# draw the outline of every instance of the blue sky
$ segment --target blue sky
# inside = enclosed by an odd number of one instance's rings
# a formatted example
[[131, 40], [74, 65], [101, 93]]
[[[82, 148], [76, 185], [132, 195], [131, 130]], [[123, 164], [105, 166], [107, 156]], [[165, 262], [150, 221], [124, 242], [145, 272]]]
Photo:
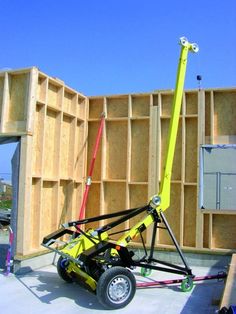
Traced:
[[[209, 0], [187, 1], [121, 0], [117, 1], [93, 0], [89, 1], [73, 0], [42, 0], [38, 1], [22, 0], [0, 1], [0, 36], [1, 40], [0, 59], [0, 68], [21, 68], [35, 65], [47, 74], [64, 80], [66, 84], [87, 95], [116, 94], [122, 93], [147, 92], [157, 89], [167, 89], [174, 88], [179, 49], [177, 43], [180, 36], [186, 36], [190, 41], [197, 42], [200, 48], [198, 55], [189, 57], [185, 88], [197, 88], [196, 74], [201, 74], [203, 78], [202, 86], [206, 88], [236, 86], [236, 1]], [[0, 173], [10, 171], [6, 165], [12, 153], [5, 144], [0, 149]]]

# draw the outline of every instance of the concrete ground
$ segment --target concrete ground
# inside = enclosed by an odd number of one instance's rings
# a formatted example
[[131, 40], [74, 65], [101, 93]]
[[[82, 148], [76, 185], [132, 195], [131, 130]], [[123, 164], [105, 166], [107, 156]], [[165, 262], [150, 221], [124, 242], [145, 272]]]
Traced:
[[[50, 313], [64, 314], [73, 313], [109, 313], [109, 311], [104, 309], [98, 302], [96, 296], [75, 283], [71, 284], [65, 282], [58, 276], [55, 265], [51, 265], [23, 275], [16, 276], [12, 274], [5, 276], [0, 272], [0, 304], [5, 313], [27, 314]], [[213, 280], [195, 284], [192, 292], [181, 292], [179, 285], [167, 286], [144, 289], [137, 289], [135, 296], [129, 305], [122, 309], [115, 311], [118, 313], [140, 313], [150, 314], [165, 313], [172, 314], [176, 313], [187, 314], [192, 313], [196, 314], [211, 313], [217, 313], [218, 305], [220, 299], [223, 291], [224, 283]], [[140, 277], [139, 268], [134, 271], [137, 282], [153, 279], [160, 280], [174, 278], [179, 278], [175, 275], [154, 271], [149, 278]], [[217, 274], [219, 271], [226, 270], [221, 268], [193, 267], [193, 272], [196, 276], [200, 276], [210, 274]]]

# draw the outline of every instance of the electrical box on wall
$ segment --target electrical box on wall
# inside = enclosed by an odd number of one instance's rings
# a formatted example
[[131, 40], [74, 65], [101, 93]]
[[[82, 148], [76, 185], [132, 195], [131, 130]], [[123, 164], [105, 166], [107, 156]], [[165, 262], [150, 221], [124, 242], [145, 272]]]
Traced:
[[200, 199], [199, 204], [202, 209], [223, 210], [236, 210], [236, 145], [234, 144], [232, 145], [202, 145], [200, 153], [200, 193], [199, 195]]

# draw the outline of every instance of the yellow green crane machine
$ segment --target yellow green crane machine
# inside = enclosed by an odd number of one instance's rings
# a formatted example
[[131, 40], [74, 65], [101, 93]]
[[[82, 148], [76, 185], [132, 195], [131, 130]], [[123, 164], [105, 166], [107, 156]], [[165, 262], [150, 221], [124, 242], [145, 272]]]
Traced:
[[[170, 206], [170, 195], [171, 177], [182, 99], [188, 55], [189, 51], [194, 52], [198, 52], [198, 46], [194, 43], [189, 43], [187, 39], [183, 37], [180, 40], [181, 49], [174, 95], [172, 107], [172, 113], [170, 122], [167, 151], [164, 171], [161, 182], [160, 193], [152, 196], [148, 204], [144, 206], [136, 208], [128, 209], [110, 214], [69, 222], [62, 225], [62, 228], [50, 234], [43, 239], [42, 245], [47, 248], [60, 254], [57, 265], [58, 274], [64, 280], [68, 282], [76, 281], [84, 284], [97, 295], [99, 301], [106, 309], [118, 309], [127, 305], [133, 299], [136, 289], [136, 281], [132, 271], [135, 267], [141, 267], [143, 275], [147, 275], [152, 269], [162, 271], [183, 275], [185, 277], [181, 286], [183, 291], [188, 291], [192, 289], [194, 276], [168, 223], [163, 212]], [[156, 259], [154, 256], [156, 233], [161, 224], [167, 230], [174, 244], [184, 266], [177, 265]], [[146, 216], [128, 230], [121, 230], [122, 236], [117, 240], [113, 240], [111, 236], [120, 232], [110, 233], [111, 229], [134, 217], [142, 213]], [[144, 250], [144, 255], [140, 258], [136, 256], [130, 247], [131, 242], [138, 236], [141, 238]], [[110, 219], [117, 218], [99, 228], [84, 231], [80, 226], [106, 219]], [[150, 250], [148, 254], [142, 234], [150, 225], [153, 225], [153, 229]]]

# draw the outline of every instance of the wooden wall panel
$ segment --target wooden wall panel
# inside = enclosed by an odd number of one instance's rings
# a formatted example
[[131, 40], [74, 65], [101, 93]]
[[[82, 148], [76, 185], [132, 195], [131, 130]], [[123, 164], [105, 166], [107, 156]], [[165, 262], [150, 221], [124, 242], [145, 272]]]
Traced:
[[148, 160], [149, 152], [149, 120], [135, 120], [131, 122], [131, 181], [138, 182], [148, 182], [148, 164], [149, 158]]
[[59, 224], [72, 220], [72, 213], [73, 197], [73, 193], [74, 191], [73, 186], [73, 182], [72, 181], [64, 180], [60, 180], [59, 191], [59, 210], [58, 215], [59, 219], [58, 220]]
[[100, 194], [101, 184], [99, 183], [93, 183], [90, 188], [90, 193], [89, 193], [87, 206], [86, 213], [86, 218], [89, 217], [91, 217], [98, 216], [100, 212]]
[[58, 85], [53, 84], [50, 82], [49, 81], [48, 90], [48, 105], [51, 107], [57, 108], [61, 107], [60, 91], [61, 87]]
[[197, 139], [198, 133], [198, 126], [197, 119], [195, 118], [186, 118], [186, 144], [185, 151], [186, 149], [185, 168], [185, 181], [190, 183], [193, 182], [197, 182], [197, 169], [198, 149], [198, 137]]
[[33, 179], [32, 182], [32, 192], [31, 201], [32, 199], [31, 205], [34, 210], [31, 211], [30, 220], [30, 235], [29, 233], [30, 239], [30, 244], [31, 248], [36, 250], [40, 247], [39, 246], [42, 241], [42, 239], [40, 239], [41, 219], [40, 220], [41, 214], [41, 203], [42, 205], [41, 198], [41, 187], [42, 183], [40, 179]]
[[59, 152], [60, 130], [61, 116], [59, 112], [54, 111], [50, 109], [47, 109], [46, 115], [45, 128], [44, 146], [43, 163], [43, 176], [47, 178], [52, 178], [56, 177], [59, 167]]
[[[58, 228], [57, 219], [57, 184], [56, 182], [48, 181], [43, 181], [42, 192], [42, 200], [40, 226], [40, 235], [41, 239], [45, 236], [52, 232], [52, 230], [54, 230]], [[34, 225], [34, 227], [38, 229], [38, 225]]]
[[[85, 216], [86, 218], [91, 217], [99, 216], [100, 214], [100, 200], [101, 184], [99, 183], [93, 183], [90, 188], [89, 197], [88, 195], [88, 200], [86, 208]], [[96, 228], [99, 226], [99, 222], [95, 222], [87, 225], [86, 224], [86, 229], [91, 228]]]
[[[75, 220], [79, 219], [81, 203], [82, 203], [83, 193], [83, 184], [81, 183], [72, 182], [71, 186], [71, 190], [73, 188], [73, 200], [72, 207], [71, 220]], [[73, 186], [72, 185], [73, 183]]]
[[236, 143], [236, 109], [235, 111], [236, 105], [236, 92], [219, 92], [217, 90], [214, 94], [214, 141], [221, 143]]
[[118, 211], [120, 210], [124, 210], [126, 207], [126, 201], [125, 203], [126, 197], [126, 187], [125, 183], [111, 182], [105, 182], [104, 185], [105, 204], [104, 205], [105, 209], [105, 213]]
[[186, 115], [197, 115], [198, 113], [198, 93], [194, 92], [187, 92], [185, 93], [186, 101]]
[[167, 139], [168, 137], [169, 126], [170, 120], [168, 119], [161, 119], [160, 123], [161, 133], [161, 146], [159, 151], [158, 152], [158, 153], [161, 157], [161, 164], [160, 170], [161, 178], [164, 172], [164, 169], [166, 157], [167, 149], [167, 141], [162, 139]]
[[130, 208], [134, 208], [146, 205], [148, 201], [148, 185], [140, 184], [131, 184], [130, 187], [129, 199], [130, 203]]
[[235, 249], [236, 247], [236, 215], [222, 215], [217, 214], [213, 215], [212, 238], [212, 244], [213, 248], [222, 248]]
[[107, 98], [107, 118], [114, 118], [127, 117], [128, 115], [128, 96], [121, 96], [123, 97]]
[[38, 80], [37, 91], [37, 99], [40, 103], [41, 102], [45, 103], [46, 101], [47, 84], [47, 77], [43, 76], [39, 76]]
[[[171, 186], [171, 201], [170, 206], [164, 213], [173, 232], [178, 242], [179, 240], [180, 242], [180, 220], [181, 200], [181, 184], [176, 183], [172, 183]], [[159, 244], [172, 245], [173, 245], [173, 243], [167, 231], [160, 228], [159, 233]]]
[[181, 180], [182, 162], [181, 164], [182, 158], [182, 122], [180, 119], [178, 129], [176, 145], [174, 157], [172, 175], [172, 180], [176, 180], [179, 181]]
[[173, 98], [173, 94], [171, 93], [167, 94], [163, 94], [161, 95], [162, 109], [162, 113], [161, 111], [162, 116], [170, 116], [171, 114]]
[[144, 116], [148, 117], [150, 113], [150, 96], [144, 96], [140, 95], [142, 96], [132, 96], [132, 117], [140, 117]]
[[63, 106], [63, 111], [67, 112], [67, 113], [75, 115], [76, 113], [76, 94], [69, 92], [71, 91], [66, 90], [64, 91]]
[[87, 110], [88, 102], [86, 98], [80, 94], [78, 95], [77, 108], [76, 112], [78, 119], [84, 120], [83, 121], [87, 119]]
[[[92, 156], [94, 149], [96, 138], [100, 124], [101, 123], [97, 121], [93, 121], [88, 123], [88, 140], [89, 146], [88, 144], [87, 167], [87, 173], [88, 173], [91, 161], [92, 160]], [[94, 170], [93, 174], [92, 179], [96, 181], [97, 180], [101, 180], [101, 154], [102, 148], [101, 150], [101, 145], [100, 143], [97, 153], [95, 163]]]
[[[112, 213], [117, 211], [126, 209], [126, 184], [124, 183], [112, 182], [108, 182], [104, 183], [104, 209], [105, 213]], [[117, 225], [119, 226], [113, 228], [110, 233], [117, 232], [125, 229], [128, 222]], [[111, 237], [114, 239], [118, 239], [122, 234]], [[106, 223], [110, 223], [108, 222], [115, 220], [113, 219], [109, 219], [104, 222]]]
[[[130, 185], [130, 208], [134, 208], [146, 205], [148, 201], [148, 185], [132, 185], [134, 184]], [[131, 228], [142, 219], [147, 215], [146, 212], [134, 217], [129, 220], [129, 227]], [[136, 237], [135, 242], [141, 242], [141, 239], [137, 238]], [[146, 231], [143, 235], [143, 236], [146, 241]]]
[[4, 77], [1, 77], [0, 75], [0, 123], [1, 125], [2, 110], [3, 95], [4, 89]]
[[77, 121], [76, 125], [75, 138], [75, 154], [73, 172], [76, 181], [80, 181], [84, 179], [85, 175], [84, 171], [85, 167], [86, 145], [87, 140], [85, 138], [85, 123], [82, 121]]
[[2, 124], [2, 128], [5, 132], [9, 133], [26, 132], [27, 127], [27, 123], [28, 101], [31, 107], [31, 99], [28, 99], [29, 93], [29, 83], [30, 73], [10, 74], [6, 74], [4, 84], [4, 94], [2, 100], [2, 108], [1, 112], [2, 112], [4, 123]]
[[197, 186], [191, 185], [186, 185], [184, 188], [184, 224], [183, 229], [184, 239], [184, 246], [193, 247], [195, 247], [196, 243], [195, 241], [196, 239], [196, 220], [197, 200]]
[[71, 178], [72, 176], [74, 160], [73, 159], [74, 153], [74, 149], [75, 141], [74, 143], [75, 135], [75, 119], [65, 115], [63, 115], [61, 137], [61, 141], [60, 146], [61, 144], [60, 159], [60, 165], [61, 177], [64, 178]]
[[11, 75], [10, 78], [10, 95], [7, 121], [26, 121], [27, 103], [28, 88], [29, 78], [29, 74], [22, 74], [20, 75]]
[[[181, 180], [181, 172], [182, 148], [182, 122], [180, 119], [179, 124], [179, 126], [177, 136], [177, 142], [175, 150], [175, 151], [172, 174], [172, 180]], [[161, 174], [163, 174], [165, 164], [167, 149], [167, 140], [169, 132], [169, 129], [170, 119], [164, 119], [166, 118], [162, 119], [161, 120]]]
[[106, 125], [106, 147], [107, 145], [106, 152], [106, 179], [126, 179], [126, 174], [127, 152], [127, 122], [119, 121], [115, 121], [111, 122], [109, 121]]
[[93, 98], [89, 100], [89, 119], [99, 119], [103, 111], [103, 105], [104, 101], [103, 98], [97, 98], [93, 99]]
[[37, 104], [35, 114], [34, 130], [33, 145], [33, 149], [34, 153], [32, 157], [32, 163], [33, 169], [32, 171], [34, 176], [41, 176], [42, 172], [42, 166], [43, 150], [43, 146], [44, 126], [45, 110], [45, 106]]

